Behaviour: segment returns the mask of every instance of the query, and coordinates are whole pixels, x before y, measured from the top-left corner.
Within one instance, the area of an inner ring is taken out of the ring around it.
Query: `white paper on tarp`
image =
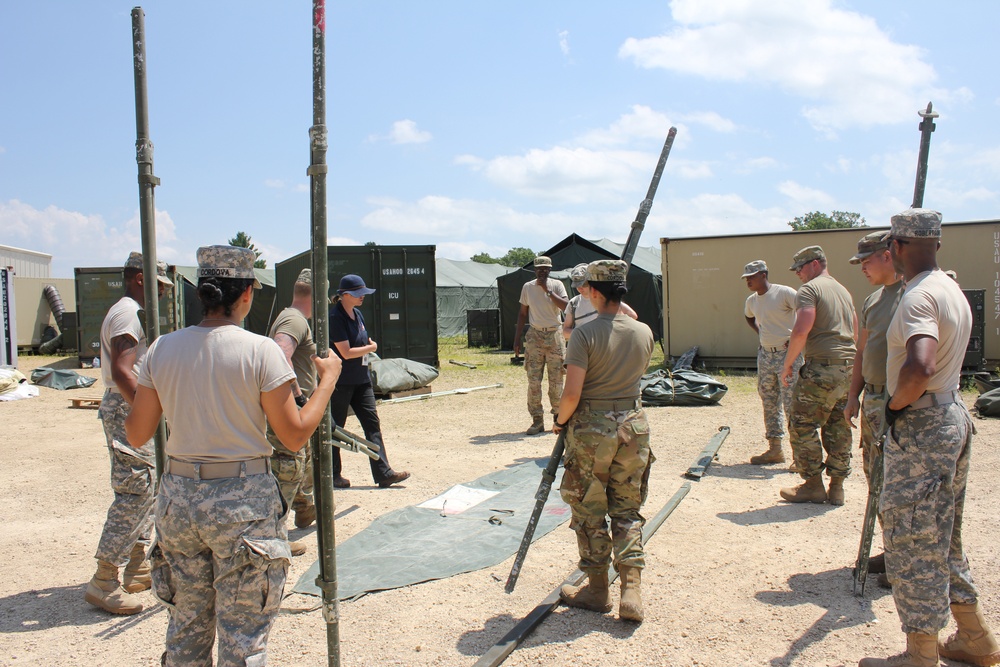
[[[500,492],[483,489],[477,489],[462,485],[456,485],[444,493],[420,504],[416,507],[441,510],[442,514],[459,514],[480,503],[498,494]]]

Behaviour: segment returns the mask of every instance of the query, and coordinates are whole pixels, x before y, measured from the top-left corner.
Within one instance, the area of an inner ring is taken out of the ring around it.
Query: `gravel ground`
[[[682,475],[722,425],[732,428],[714,463],[647,544],[648,566],[642,581],[647,620],[641,625],[621,623],[615,616],[560,607],[506,660],[505,665],[731,665],[816,666],[853,665],[863,656],[894,653],[904,644],[890,594],[871,583],[864,598],[853,596],[851,574],[864,509],[865,485],[861,472],[847,479],[847,504],[798,506],[779,502],[778,489],[799,482],[781,466],[753,467],[745,462],[764,447],[762,419],[753,377],[724,377],[731,390],[717,406],[649,409],[656,457],[645,515],[652,518],[686,481]],[[84,588],[94,569],[93,555],[110,498],[107,454],[96,410],[69,408],[69,397],[101,394],[100,380],[90,389],[61,391],[42,388],[40,398],[0,404],[0,497],[4,510],[0,535],[0,665],[100,665],[104,667],[158,665],[167,620],[165,611],[145,592],[146,610],[133,617],[113,617],[83,602]],[[410,471],[414,476],[398,488],[375,488],[363,457],[345,453],[345,472],[355,487],[336,491],[338,542],[351,536],[388,511],[421,502],[451,487],[512,464],[549,455],[554,435],[523,436],[528,423],[523,370],[509,365],[509,353],[474,352],[453,345],[442,349],[442,375],[432,384],[435,391],[502,383],[504,387],[379,407],[393,467]],[[576,569],[575,537],[565,524],[533,544],[514,594],[502,591],[512,558],[495,567],[442,580],[375,594],[340,604],[341,665],[470,666]],[[999,421],[979,420],[965,523],[966,544],[988,618],[1000,628],[1000,565],[994,536],[1000,533],[1000,521],[986,481],[997,475]],[[312,597],[291,595],[269,638],[270,663],[277,665],[327,665],[326,627]],[[289,582],[295,582],[316,557],[314,527],[291,534],[310,543],[308,554],[293,561]],[[22,373],[44,364],[71,367],[69,359],[21,357]],[[478,364],[475,370],[447,363],[449,357]]]

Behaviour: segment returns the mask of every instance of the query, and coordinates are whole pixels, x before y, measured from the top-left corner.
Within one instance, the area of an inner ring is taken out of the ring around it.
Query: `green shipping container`
[[[86,268],[74,268],[77,315],[77,343],[78,357],[81,365],[89,366],[95,357],[100,356],[100,330],[107,312],[124,295],[123,272],[122,267],[104,268]],[[177,289],[177,285],[183,285],[183,276],[178,273],[175,266],[168,266],[167,274],[176,287],[167,291],[159,301],[160,335],[184,327],[184,289]]]
[[[362,309],[371,337],[378,345],[379,358],[404,358],[438,367],[436,294],[435,245],[425,246],[332,246],[328,248],[328,275],[331,294],[335,293],[341,278],[347,274],[357,274],[376,292],[365,299]],[[275,278],[277,294],[275,315],[291,303],[294,282],[301,270],[311,266],[311,251],[306,251],[275,265]]]

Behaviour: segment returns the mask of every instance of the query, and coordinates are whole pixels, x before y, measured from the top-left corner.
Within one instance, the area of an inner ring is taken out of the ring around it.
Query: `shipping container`
[[[15,277],[30,278],[50,278],[52,255],[45,253],[8,246],[0,244],[0,266],[12,271]]]
[[[798,288],[801,283],[789,268],[795,251],[814,244],[823,247],[828,259],[828,271],[851,292],[857,310],[874,290],[857,266],[848,262],[857,250],[857,241],[866,234],[889,227],[878,227],[728,236],[661,239],[662,252],[664,341],[667,355],[677,357],[695,345],[699,347],[698,359],[711,367],[756,368],[757,335],[747,326],[744,316],[744,304],[749,292],[741,277],[745,264],[761,258],[767,262],[770,282]],[[991,371],[1000,359],[1000,220],[977,222],[945,223],[938,260],[940,268],[956,270],[959,283],[964,290],[985,290],[982,312],[983,331],[982,340],[969,345],[981,344],[983,365]]]
[[[77,321],[78,358],[82,366],[89,366],[94,358],[100,355],[100,330],[107,312],[124,294],[123,267],[97,268],[74,268]],[[184,288],[177,289],[177,285],[183,285],[183,277],[174,266],[168,266],[167,275],[176,287],[167,290],[159,302],[159,327],[161,335],[185,327]]]
[[[332,246],[328,248],[328,275],[331,295],[335,293],[341,278],[348,274],[358,274],[375,293],[367,297],[361,309],[371,337],[378,345],[377,355],[382,358],[404,358],[435,366],[439,365],[437,337],[435,245],[425,246]],[[306,251],[275,265],[276,301],[270,321],[291,302],[294,283],[301,269],[311,267],[311,251]]]

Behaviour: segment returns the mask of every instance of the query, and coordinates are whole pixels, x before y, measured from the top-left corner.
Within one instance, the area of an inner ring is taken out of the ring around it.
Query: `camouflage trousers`
[[[287,534],[281,519],[281,500],[275,478],[270,474],[210,480],[197,480],[169,474],[162,476],[155,512],[157,542],[151,553],[153,593],[170,610],[162,665],[169,667],[197,665],[207,667],[212,666],[212,648],[217,636],[217,667],[265,666],[267,637],[281,604],[290,556]]]
[[[150,440],[137,450],[128,444],[125,429],[125,420],[130,411],[130,405],[120,393],[106,391],[102,399],[98,415],[102,422],[111,464],[110,479],[115,498],[109,508],[96,553],[94,558],[121,567],[127,564],[133,546],[138,543],[148,548],[153,527],[152,510],[155,492],[154,474],[155,466],[155,441]]]
[[[527,404],[529,413],[533,418],[541,418],[543,413],[541,384],[544,372],[548,371],[548,395],[552,413],[557,414],[563,388],[565,344],[561,329],[551,332],[542,331],[530,326],[525,336],[525,349],[524,366],[528,380]]]
[[[644,410],[607,412],[578,409],[568,424],[564,460],[565,469],[560,488],[561,497],[570,506],[572,513],[571,527],[576,533],[580,558],[578,566],[582,570],[606,570],[611,561],[612,549],[616,568],[622,565],[643,568],[645,564],[641,530],[645,521],[639,511],[647,496],[649,469],[655,458],[650,451],[648,422]],[[607,517],[611,520],[609,536]]]
[[[860,441],[864,474],[870,487],[871,481],[871,467],[876,455],[875,449],[882,431],[885,404],[888,398],[887,389],[883,386],[881,392],[865,391],[861,408],[860,421],[861,436]]]
[[[265,434],[274,450],[271,457],[271,470],[277,480],[286,510],[293,510],[298,511],[314,505],[313,492],[313,466],[309,442],[297,452],[292,452],[283,445],[274,433],[269,425]]]
[[[791,413],[789,418],[790,440],[794,461],[802,477],[806,479],[822,473],[824,467],[830,477],[848,477],[851,471],[850,465],[853,439],[850,426],[844,416],[852,369],[851,365],[824,365],[806,359],[800,370],[794,388]],[[822,459],[825,450],[827,460]]]
[[[787,419],[791,412],[791,401],[796,377],[803,362],[801,354],[792,366],[795,373],[793,380],[787,387],[780,381],[786,352],[783,348],[774,351],[759,347],[757,358],[757,366],[758,378],[757,389],[762,402],[767,440],[784,437]]]
[[[880,503],[887,575],[894,586],[891,590],[904,633],[934,634],[943,629],[949,621],[949,603],[972,604],[979,599],[962,545],[962,520],[974,428],[969,413],[961,402],[907,411],[897,419],[884,445],[884,488]]]

